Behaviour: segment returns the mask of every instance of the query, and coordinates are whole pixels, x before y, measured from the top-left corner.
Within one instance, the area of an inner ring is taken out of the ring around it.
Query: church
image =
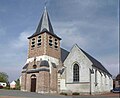
[[[35,33],[32,35],[28,37],[29,42],[28,51],[28,56],[24,66],[23,66],[21,74],[21,91],[33,92],[42,93],[58,93],[58,94],[62,93],[66,93],[70,94],[74,93],[85,94],[96,94],[108,92],[112,89],[113,85],[112,86],[113,83],[112,76],[104,66],[97,60],[82,49],[76,44],[74,46],[70,46],[72,47],[70,51],[64,50],[66,49],[61,48],[60,41],[62,40],[54,31],[46,8],[45,8]]]

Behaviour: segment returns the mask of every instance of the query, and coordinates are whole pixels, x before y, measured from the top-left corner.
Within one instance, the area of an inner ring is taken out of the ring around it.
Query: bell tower
[[[38,26],[35,33],[32,36],[28,37],[29,41],[28,57],[28,58],[32,58],[33,57],[45,55],[56,58],[57,59],[61,58],[60,57],[60,42],[61,38],[56,35],[53,30],[53,28],[51,24],[50,20],[46,7],[45,8],[41,18]]]
[[[27,60],[24,67],[23,66],[22,75],[21,82],[22,80],[21,89],[23,91],[27,91],[43,93],[56,93],[57,91],[57,82],[58,84],[57,79],[57,69],[60,63],[59,63],[61,55],[60,46],[60,40],[62,39],[55,34],[52,26],[50,20],[46,7],[45,8],[41,18],[37,28],[35,32],[32,36],[28,37],[29,41],[28,56]]]

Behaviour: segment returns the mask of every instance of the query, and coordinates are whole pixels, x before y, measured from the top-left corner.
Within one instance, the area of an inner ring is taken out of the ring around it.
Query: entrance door
[[[36,92],[36,77],[31,77],[31,92]]]

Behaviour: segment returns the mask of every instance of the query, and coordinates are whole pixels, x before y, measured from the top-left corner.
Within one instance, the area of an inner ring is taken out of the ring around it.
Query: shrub
[[[3,88],[9,90],[10,88],[11,87],[7,86]]]
[[[67,97],[67,93],[63,92],[61,92],[60,95],[66,95]]]
[[[20,86],[16,86],[15,90],[20,90]]]
[[[73,95],[79,95],[79,93],[78,92],[74,92],[74,93],[71,94]]]

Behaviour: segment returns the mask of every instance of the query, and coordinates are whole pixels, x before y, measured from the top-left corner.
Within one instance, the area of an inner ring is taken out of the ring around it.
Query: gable
[[[86,59],[88,62],[90,61],[92,63],[92,66],[110,75],[110,76],[113,76],[108,72],[108,70],[97,60],[87,53],[87,52],[85,52],[83,49],[80,48],[78,45],[74,45],[69,54],[66,58],[70,58],[68,57],[71,54],[72,57],[74,54],[73,54],[74,52],[73,51],[78,51],[79,50],[79,52],[78,53],[80,53],[79,55],[81,55],[82,54]],[[78,56],[77,54],[76,56]],[[81,52],[83,52],[81,53]],[[72,53],[72,54],[71,53]],[[83,53],[83,54],[82,53]]]
[[[92,63],[86,56],[78,47],[77,45],[74,45],[70,51],[70,52],[66,58],[64,62],[64,65],[67,66],[72,64],[76,62],[77,64],[78,62],[81,66],[85,67],[92,68]]]

